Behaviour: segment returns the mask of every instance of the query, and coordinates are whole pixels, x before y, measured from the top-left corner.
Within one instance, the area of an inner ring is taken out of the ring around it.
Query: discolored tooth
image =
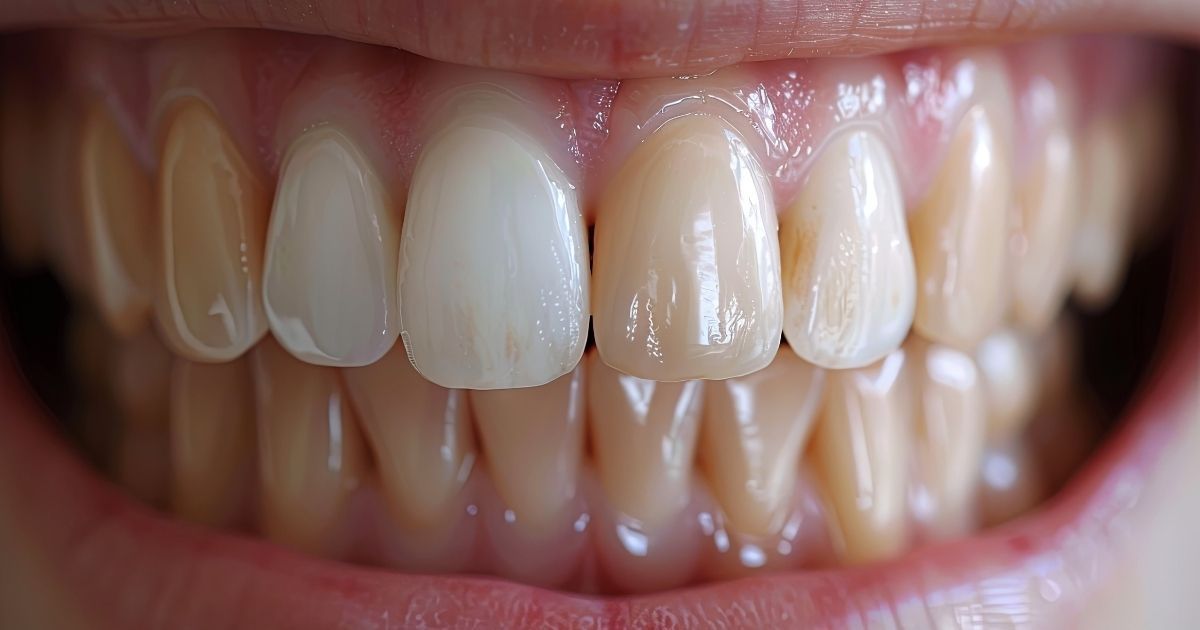
[[[344,545],[338,525],[349,496],[359,483],[365,464],[365,447],[348,400],[343,393],[336,370],[302,363],[292,357],[272,339],[268,338],[259,344],[250,356],[255,384],[258,454],[262,507],[261,514],[263,530],[270,538],[303,550],[336,556]]]
[[[589,270],[587,238],[575,187],[538,140],[494,116],[479,115],[458,120],[428,142],[416,165],[406,207],[399,270],[401,326],[404,343],[417,370],[429,380],[446,387],[490,389],[541,386],[571,371],[580,361],[587,340],[589,309]]]
[[[587,356],[589,382],[588,403],[590,435],[599,480],[612,510],[636,521],[642,530],[657,531],[690,502],[695,449],[703,403],[703,381],[659,382],[622,374],[604,364],[597,352]]]
[[[583,456],[586,395],[586,368],[582,361],[572,372],[542,386],[522,389],[471,391],[469,396],[481,444],[492,480],[499,494],[508,505],[513,520],[525,524],[529,531],[549,531],[559,526],[578,490],[580,463]]]
[[[148,256],[152,196],[149,176],[133,154],[116,122],[103,104],[97,102],[89,106],[83,126],[80,151],[81,203],[91,288],[98,308],[108,325],[121,336],[132,335],[144,324],[150,310],[152,256]]]
[[[841,135],[821,152],[798,199],[785,213],[779,227],[785,310],[784,332],[793,351],[805,360],[827,368],[849,368],[866,366],[899,347],[912,325],[916,299],[916,284],[913,257],[906,226],[903,194],[890,152],[876,133],[856,131]]]
[[[752,375],[708,383],[705,392],[704,416],[700,449],[710,488],[733,526],[740,533],[763,537],[778,534],[792,508],[790,504],[799,472],[799,460],[818,408],[825,379],[825,372],[788,352],[781,352],[770,366]]]
[[[771,189],[760,165],[740,136],[718,118],[694,115],[668,122],[635,150],[602,196],[596,222],[593,303],[595,343],[604,361],[621,372],[653,380],[719,379],[743,375],[765,367],[777,353],[783,317],[776,221]]]
[[[977,509],[976,500],[985,439],[986,409],[983,384],[973,361],[969,355],[951,348],[914,339],[908,345],[909,364],[914,373],[913,382],[918,402],[914,433],[915,476],[910,496],[914,516],[921,525],[923,537],[927,539],[942,539],[967,533],[973,527]]]
[[[191,521],[216,526],[235,524],[245,506],[253,470],[255,426],[253,381],[248,361],[244,357],[227,363],[207,364],[176,358],[172,367],[170,407],[171,503],[173,512]]]
[[[127,426],[151,427],[165,429],[169,423],[169,394],[172,356],[152,330],[146,329],[133,337],[115,345],[115,361],[111,367],[113,395],[123,423]]]
[[[969,110],[960,122],[942,166],[925,200],[910,217],[909,229],[916,264],[918,293],[914,329],[927,339],[964,349],[973,348],[1000,320],[1006,307],[1005,284],[1006,245],[1011,183],[1008,147],[1000,137],[988,111],[978,104]]]
[[[913,402],[905,367],[906,353],[901,348],[869,367],[829,373],[823,410],[817,422],[810,451],[814,459],[814,473],[821,485],[829,505],[840,555],[849,562],[860,563],[894,556],[903,550],[909,539],[906,505],[913,423]]]
[[[1081,183],[1075,143],[1064,127],[1056,126],[1048,132],[1031,171],[1029,180],[1017,191],[1016,218],[1010,250],[1014,256],[1013,277],[1013,302],[1015,319],[1026,328],[1040,330],[1048,326],[1061,308],[1069,287],[1071,242],[1075,232],[1080,202]]]
[[[993,440],[1009,439],[1016,434],[1029,422],[1039,393],[1039,365],[1034,355],[1032,340],[1011,329],[1001,329],[987,337],[976,350],[975,357],[985,389],[988,422],[987,431],[988,437]]]
[[[1132,179],[1133,167],[1119,122],[1113,116],[1099,117],[1084,134],[1083,155],[1087,156],[1084,168],[1083,204],[1075,236],[1072,265],[1075,277],[1075,294],[1086,307],[1098,309],[1108,304],[1114,296],[1122,279],[1129,250],[1134,183]]]
[[[465,485],[475,462],[476,450],[467,392],[442,388],[424,379],[414,370],[402,348],[396,347],[376,363],[364,367],[343,369],[342,373],[347,390],[354,402],[374,453],[384,487],[397,518],[403,522],[418,527],[449,526],[450,518],[461,508],[455,500]]]
[[[387,193],[360,149],[342,132],[330,126],[319,126],[303,134],[293,143],[284,159],[268,232],[263,298],[271,329],[280,344],[299,359],[313,364],[344,367],[368,365],[383,356],[394,344],[398,331],[396,268],[399,231]]]
[[[263,337],[267,329],[260,288],[265,231],[269,210],[269,193],[209,105],[194,98],[182,98],[171,107],[162,146],[158,181],[162,256],[157,319],[167,341],[177,353],[194,361],[227,361],[242,355]]]

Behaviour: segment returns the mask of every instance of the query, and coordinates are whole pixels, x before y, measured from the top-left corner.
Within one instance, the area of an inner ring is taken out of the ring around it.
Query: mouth
[[[695,55],[660,63],[697,73],[664,78],[635,63],[622,79],[583,79],[590,57],[563,57],[563,72],[544,72],[499,54],[490,69],[322,35],[256,30],[192,29],[164,34],[59,29],[4,36],[0,104],[0,217],[8,355],[0,372],[5,421],[0,448],[0,539],[20,579],[0,578],[0,601],[24,602],[64,627],[855,625],[1098,627],[1180,593],[1162,566],[1182,567],[1167,544],[1200,519],[1200,503],[1179,482],[1198,472],[1188,453],[1200,443],[1200,342],[1194,170],[1195,59],[1179,49],[1132,36],[1066,36],[984,47],[942,46],[856,57],[701,62]]]

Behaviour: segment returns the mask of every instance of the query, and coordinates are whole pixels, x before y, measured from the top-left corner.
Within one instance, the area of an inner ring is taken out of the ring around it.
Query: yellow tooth
[[[743,375],[765,367],[776,354],[782,328],[782,305],[776,219],[770,186],[758,162],[738,135],[716,117],[690,116],[669,122],[646,140],[631,156],[602,196],[596,224],[593,303],[595,342],[604,361],[617,370],[646,379],[673,381],[701,378],[719,379]]]
[[[873,362],[899,347],[911,327],[916,302],[915,269],[906,226],[903,195],[889,150],[875,133],[857,130],[840,136],[822,151],[800,196],[782,218],[780,234],[785,310],[784,330],[790,347],[803,359],[827,368],[861,367]]]
[[[93,103],[86,114],[80,156],[82,214],[86,239],[91,285],[98,308],[111,328],[122,336],[132,335],[144,324],[150,310],[150,279],[153,261],[149,232],[152,198],[149,176],[133,154],[107,108],[102,103]]]
[[[244,505],[248,480],[253,478],[253,467],[255,424],[253,382],[249,364],[245,358],[222,364],[203,364],[176,357],[173,365],[170,402],[172,482],[171,503],[175,513],[191,521],[216,526],[233,525]]]
[[[700,449],[710,488],[738,533],[769,537],[778,533],[792,507],[790,503],[799,473],[799,460],[817,411],[825,379],[824,371],[787,352],[780,352],[773,363],[765,369],[744,377],[712,382],[706,385],[704,417]]]
[[[1010,438],[1018,433],[1030,420],[1039,392],[1039,365],[1035,357],[1031,340],[1012,330],[1002,329],[988,336],[976,350],[975,356],[985,388],[988,422],[987,432],[990,439],[999,440]]]
[[[476,451],[467,393],[463,390],[448,390],[427,381],[414,370],[402,348],[397,347],[371,366],[343,369],[346,387],[355,404],[376,457],[383,485],[399,520],[420,527],[449,527],[459,507],[455,500],[465,484],[475,461]]]
[[[972,348],[1000,321],[1006,307],[1005,276],[1006,246],[1011,183],[1008,146],[1000,137],[988,111],[978,104],[968,111],[960,122],[942,167],[926,199],[910,217],[909,228],[916,265],[918,294],[914,327],[924,338],[964,349]]]
[[[115,364],[111,367],[113,395],[124,424],[145,427],[165,428],[169,422],[169,394],[172,356],[152,330],[146,329],[134,337],[117,344]]]
[[[564,510],[576,496],[584,443],[586,392],[585,366],[581,362],[574,371],[540,387],[504,390],[470,391],[470,398],[482,447],[493,482],[518,523],[532,531],[550,531],[562,524],[557,521],[566,516]]]
[[[214,113],[204,102],[188,97],[173,105],[163,141],[159,177],[162,256],[157,318],[167,340],[178,354],[197,361],[228,361],[246,352],[266,333],[267,323],[263,310],[260,285],[266,224],[269,211],[269,193]]]
[[[1092,123],[1084,138],[1085,174],[1082,209],[1075,237],[1072,263],[1075,277],[1075,294],[1085,306],[1098,309],[1108,304],[1114,297],[1125,272],[1125,265],[1129,251],[1134,183],[1132,176],[1134,169],[1119,121],[1114,116],[1104,116]]]
[[[814,458],[814,474],[822,485],[834,524],[835,539],[839,539],[839,553],[847,562],[858,563],[896,556],[910,540],[906,504],[913,423],[913,400],[905,370],[905,352],[898,350],[876,364],[863,368],[829,373],[823,409],[815,429],[811,451]]]
[[[255,348],[251,356],[255,382],[259,470],[261,492],[263,529],[270,538],[306,551],[337,556],[343,544],[338,528],[347,500],[360,481],[365,464],[365,447],[348,400],[341,390],[337,370],[302,363],[291,357],[270,337]]]
[[[589,425],[597,472],[607,500],[617,512],[636,520],[645,531],[654,531],[667,523],[688,504],[691,494],[693,461],[703,399],[703,381],[691,381],[670,383],[647,380],[619,373],[603,363],[595,352],[587,356],[589,383],[588,393]]]

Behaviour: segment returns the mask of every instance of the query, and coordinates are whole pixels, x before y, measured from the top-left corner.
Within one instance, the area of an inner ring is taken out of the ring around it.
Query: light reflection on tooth
[[[1082,155],[1086,156],[1084,175],[1083,203],[1075,238],[1072,264],[1075,277],[1075,294],[1086,307],[1098,309],[1108,304],[1115,295],[1123,276],[1129,251],[1134,183],[1132,177],[1134,170],[1120,123],[1115,116],[1102,116],[1092,123],[1085,133]]]
[[[1039,391],[1039,374],[1041,367],[1035,358],[1032,340],[1010,329],[1003,329],[988,336],[976,350],[975,355],[987,395],[988,437],[993,440],[1007,439],[1017,434],[1027,423],[1031,416]]]
[[[367,365],[379,359],[392,347],[398,335],[396,274],[399,230],[387,193],[362,151],[342,132],[327,124],[308,131],[293,142],[283,163],[269,227],[262,298],[272,331],[280,344],[299,359],[313,364],[345,367]]]
[[[856,130],[839,137],[823,149],[799,198],[786,210],[780,225],[780,242],[786,315],[784,329],[790,347],[803,359],[828,368],[861,367],[871,363],[900,346],[912,323],[916,298],[914,261],[907,233],[903,195],[890,153],[876,133]]]
[[[990,527],[1006,522],[1028,511],[1041,502],[1046,492],[1042,475],[1027,446],[1018,440],[987,449],[983,456],[980,478],[979,499],[979,521],[981,526]]]
[[[602,195],[596,223],[593,303],[595,342],[604,361],[618,370],[638,377],[663,381],[741,376],[767,366],[778,349],[783,316],[776,220],[771,189],[759,163],[736,132],[716,118],[694,115],[668,122],[637,148]]]
[[[215,114],[207,105],[191,97],[173,104],[162,147],[159,180],[159,200],[162,255],[157,318],[166,338],[176,352],[195,361],[228,361],[243,354],[263,336],[267,329],[260,288],[265,232],[269,209],[269,194]]]

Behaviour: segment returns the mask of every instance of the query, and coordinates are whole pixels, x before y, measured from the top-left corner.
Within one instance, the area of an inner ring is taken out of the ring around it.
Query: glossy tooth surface
[[[988,422],[988,435],[990,439],[999,440],[1010,438],[1018,433],[1029,422],[1039,393],[1039,378],[1040,366],[1034,355],[1033,341],[1012,330],[1003,329],[988,336],[975,351],[975,358],[985,387]]]
[[[259,469],[262,506],[261,515],[263,531],[272,539],[306,551],[337,556],[343,546],[338,526],[350,493],[359,485],[364,466],[365,447],[348,400],[341,388],[336,370],[299,362],[269,338],[258,345],[250,356],[254,371]]]
[[[636,521],[643,531],[656,531],[667,523],[687,505],[691,497],[694,456],[702,409],[704,383],[700,381],[658,382],[625,375],[604,364],[597,352],[587,357],[589,377],[588,403],[590,432],[598,476],[606,497],[615,511]]]
[[[585,436],[586,376],[585,364],[581,363],[572,372],[540,387],[504,390],[470,391],[470,398],[482,447],[492,480],[499,494],[508,505],[513,519],[534,531],[547,531],[560,525],[557,521],[566,516],[566,509],[576,497]]]
[[[823,149],[798,200],[785,212],[779,229],[785,311],[784,332],[793,351],[805,360],[827,368],[847,368],[867,366],[898,347],[912,326],[916,299],[915,269],[906,226],[903,194],[890,152],[876,133],[857,131],[844,134]]]
[[[150,309],[152,256],[148,256],[152,198],[149,176],[133,154],[116,123],[103,104],[95,103],[88,110],[84,124],[80,160],[82,214],[91,274],[91,287],[98,307],[110,327],[120,335],[130,336],[144,324]]]
[[[1000,321],[1006,307],[1005,276],[1006,249],[1011,180],[1008,151],[987,111],[976,105],[965,114],[956,131],[942,167],[926,199],[910,217],[909,230],[916,264],[918,294],[914,327],[926,339],[969,350]]]
[[[1086,306],[1097,309],[1107,305],[1115,295],[1124,273],[1125,263],[1129,252],[1134,186],[1132,175],[1134,171],[1119,121],[1114,117],[1099,117],[1085,134],[1083,155],[1087,156],[1084,168],[1085,182],[1082,195],[1083,201],[1075,238],[1072,264],[1075,276],[1075,294]]]
[[[227,361],[243,354],[265,334],[268,325],[262,307],[260,283],[265,232],[269,209],[269,195],[259,176],[252,170],[214,112],[205,103],[189,98],[174,105],[163,142],[159,175],[159,202],[161,218],[161,287],[157,303],[157,319],[169,344],[178,354],[197,361]]]
[[[1016,517],[1035,507],[1045,497],[1047,489],[1041,470],[1026,445],[1019,441],[1015,441],[986,449],[981,466],[979,497],[979,518],[981,526],[988,527],[1003,523]]]
[[[595,342],[606,364],[638,377],[662,381],[741,376],[765,367],[777,353],[783,316],[776,220],[771,189],[760,165],[737,133],[715,117],[687,116],[664,125],[635,150],[603,194],[596,223],[593,303]]]
[[[985,440],[986,406],[983,386],[977,369],[970,356],[958,350],[913,339],[907,351],[918,403],[914,431],[915,478],[910,496],[914,517],[921,523],[923,536],[929,539],[942,539],[967,533],[974,526],[977,510],[976,499]]]
[[[829,373],[823,410],[817,422],[810,451],[814,458],[814,473],[822,485],[838,541],[840,555],[848,562],[858,563],[892,557],[901,552],[910,539],[906,504],[913,425],[913,402],[905,369],[906,353],[899,349],[870,367]]]
[[[703,428],[701,434],[701,456],[710,488],[734,528],[741,533],[767,537],[779,533],[789,512],[799,471],[799,460],[818,409],[825,380],[825,372],[786,351],[780,353],[770,366],[752,375],[708,383],[706,387]]]
[[[313,364],[345,367],[366,365],[379,359],[391,348],[398,334],[396,273],[399,233],[393,207],[383,186],[360,149],[344,134],[331,126],[320,126],[305,133],[292,144],[282,168],[268,233],[263,299],[271,330],[280,343],[297,358]]]
[[[399,272],[402,336],[416,368],[428,379],[446,387],[490,389],[538,386],[570,372],[581,359],[587,337],[589,309],[589,270],[587,238],[575,187],[538,141],[494,116],[476,116],[456,121],[427,144],[415,168],[405,214]]]
[[[342,374],[372,447],[385,489],[399,520],[420,527],[449,526],[451,518],[460,507],[456,499],[466,483],[475,461],[476,451],[467,393],[462,390],[448,390],[427,381],[414,370],[402,348],[396,347],[373,365],[343,370]]]
[[[191,521],[216,526],[233,525],[244,505],[249,481],[253,479],[255,416],[253,382],[248,361],[243,358],[228,363],[203,364],[176,357],[172,370],[170,409],[171,463],[171,505],[175,513]]]

